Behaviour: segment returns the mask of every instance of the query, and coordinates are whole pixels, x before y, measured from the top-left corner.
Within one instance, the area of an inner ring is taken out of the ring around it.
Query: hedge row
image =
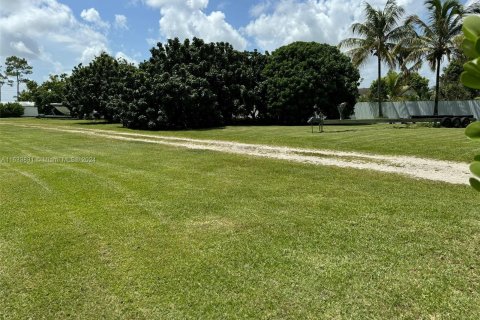
[[[18,103],[3,103],[5,104],[0,103],[0,118],[17,117],[21,117],[24,113],[24,107],[22,106]]]
[[[280,48],[271,54],[267,53],[237,51],[228,43],[206,43],[199,38],[182,42],[177,39],[170,40],[151,49],[151,57],[137,67],[125,61],[117,60],[104,52],[89,64],[76,66],[66,84],[65,104],[71,109],[73,115],[82,118],[97,116],[113,122],[121,122],[125,127],[151,130],[200,128],[228,125],[244,121],[252,123],[292,125],[305,124],[308,118],[313,115],[315,104],[330,118],[339,118],[337,106],[344,101],[349,105],[344,116],[349,117],[356,99],[359,73],[347,57],[335,47],[324,44],[299,42]]]

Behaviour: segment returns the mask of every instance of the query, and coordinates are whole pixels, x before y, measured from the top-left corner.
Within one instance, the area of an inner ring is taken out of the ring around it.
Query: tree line
[[[295,125],[304,124],[313,114],[315,104],[330,118],[339,118],[338,104],[346,101],[349,107],[344,112],[344,117],[352,114],[358,90],[359,73],[347,56],[340,52],[337,47],[313,42],[298,42],[279,48],[272,53],[253,51],[237,51],[228,42],[208,43],[193,37],[182,42],[178,39],[171,39],[152,48],[150,58],[136,66],[122,59],[116,59],[104,52],[86,65],[80,64],[73,69],[70,75],[52,76],[41,85],[31,81],[26,81],[27,89],[18,96],[22,100],[35,101],[42,113],[50,112],[48,104],[62,101],[77,118],[97,117],[113,122],[121,122],[125,127],[152,130],[214,127],[238,123]]]
[[[460,49],[462,41],[461,28],[464,16],[480,11],[478,3],[465,7],[457,0],[426,0],[425,5],[429,14],[425,22],[415,15],[405,17],[405,10],[394,0],[388,0],[383,10],[366,3],[364,10],[366,21],[352,25],[351,29],[356,38],[345,39],[336,47],[317,43],[297,42],[280,48],[271,53],[236,51],[229,43],[207,43],[197,38],[181,42],[177,39],[172,39],[151,49],[151,57],[137,66],[103,53],[88,64],[76,66],[70,75],[52,76],[41,85],[25,78],[32,71],[24,59],[13,57],[7,58],[7,75],[16,78],[18,100],[34,100],[42,113],[49,113],[49,103],[62,101],[78,118],[100,117],[113,122],[121,122],[125,127],[151,129],[194,128],[226,125],[245,121],[262,124],[303,124],[312,114],[316,105],[328,118],[339,118],[339,103],[348,102],[343,117],[351,116],[356,99],[379,102],[379,116],[383,116],[382,101],[413,100],[435,100],[434,114],[438,114],[438,102],[440,98],[452,100],[471,99],[478,96],[478,91],[464,87],[458,80],[464,63],[468,60]],[[377,59],[378,77],[372,84],[368,95],[358,97],[359,74],[357,69],[372,56]],[[436,73],[435,89],[430,91],[427,79],[419,75],[418,71],[425,60]],[[446,57],[451,62],[440,75],[441,63]],[[26,82],[27,90],[18,93],[20,82]],[[382,64],[388,65],[390,70],[382,77]],[[338,49],[348,49],[344,55]],[[1,76],[2,86],[7,77]]]

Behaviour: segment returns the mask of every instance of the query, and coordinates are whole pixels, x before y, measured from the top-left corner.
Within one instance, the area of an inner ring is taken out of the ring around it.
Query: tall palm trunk
[[[377,50],[378,66],[378,72],[377,91],[378,102],[379,112],[379,117],[382,118],[383,118],[382,102],[381,93],[381,84],[382,86],[381,79],[381,59],[380,54]]]
[[[438,109],[440,86],[439,87],[440,77],[440,69],[441,59],[439,58],[437,58],[436,65],[436,80],[435,97],[434,112],[434,116],[438,116]]]

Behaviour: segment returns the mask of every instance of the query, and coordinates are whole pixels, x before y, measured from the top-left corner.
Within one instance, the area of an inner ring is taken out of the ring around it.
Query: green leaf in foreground
[[[471,15],[466,18],[465,17],[464,23],[462,27],[462,29],[466,38],[470,39],[474,39],[475,38],[480,37],[480,17]]]
[[[477,121],[472,123],[466,128],[465,132],[466,136],[471,139],[474,140],[480,139],[480,121]]]
[[[480,56],[480,17],[476,16],[470,16],[465,19],[462,29],[465,37],[465,39],[462,45],[465,54],[472,59],[476,58]]]
[[[480,89],[480,59],[478,58],[476,59],[471,61],[464,64],[464,70],[465,70],[461,75],[461,81],[465,86],[476,89]]]
[[[475,44],[477,44],[473,41],[468,39],[464,39],[462,43],[462,47],[463,51],[468,58],[474,59],[478,57],[479,57],[479,53],[477,52]]]
[[[465,39],[463,42],[462,47],[466,55],[473,60],[464,64],[464,71],[461,75],[460,79],[463,85],[475,89],[480,89],[480,17],[476,16],[468,16],[464,21],[462,29]],[[471,139],[475,140],[480,139],[480,122],[474,122],[467,127],[465,134]],[[474,162],[470,165],[470,170],[475,176],[480,177],[480,156],[477,155]],[[480,191],[480,181],[475,178],[471,178],[470,181],[471,186],[478,191]]]
[[[480,162],[476,161],[472,163],[471,163],[470,167],[470,171],[476,176],[480,178]]]

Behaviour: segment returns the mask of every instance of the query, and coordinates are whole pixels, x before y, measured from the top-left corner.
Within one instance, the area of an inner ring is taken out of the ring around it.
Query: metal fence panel
[[[412,116],[423,115],[433,115],[434,105],[434,101],[401,101],[397,102],[383,102],[382,105],[384,117],[391,119],[400,118],[409,118]],[[439,114],[458,115],[473,115],[475,118],[480,119],[480,100],[471,100],[467,101],[439,101]],[[355,105],[354,118],[360,120],[378,118],[378,102],[360,102]]]

